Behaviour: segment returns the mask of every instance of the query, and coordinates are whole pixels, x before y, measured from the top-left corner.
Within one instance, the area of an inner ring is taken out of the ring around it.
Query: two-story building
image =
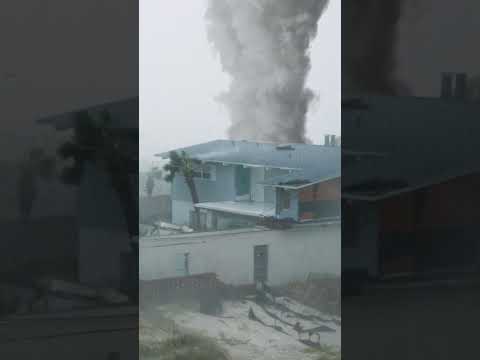
[[[480,197],[477,190],[480,184],[480,168],[478,160],[478,136],[480,132],[480,103],[452,96],[455,92],[451,87],[451,82],[443,79],[441,97],[435,98],[380,96],[362,96],[344,99],[342,106],[342,198],[343,202],[342,221],[342,271],[361,271],[376,279],[403,276],[431,276],[451,272],[477,272],[480,267],[480,245],[478,241]]]
[[[340,217],[340,147],[303,144],[285,144],[261,143],[246,141],[217,140],[176,150],[177,154],[184,151],[189,157],[200,161],[194,181],[200,201],[194,205],[185,178],[180,174],[175,177],[171,186],[172,209],[172,223],[179,225],[193,225],[195,206],[200,210],[200,227],[204,230],[221,230],[233,228],[254,226],[263,218],[286,219],[296,222],[303,222]],[[170,151],[157,155],[165,159],[169,159]]]

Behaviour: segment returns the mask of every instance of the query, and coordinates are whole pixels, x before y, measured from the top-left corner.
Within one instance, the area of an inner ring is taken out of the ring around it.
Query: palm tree
[[[151,176],[150,173],[147,177],[147,180],[145,185],[145,189],[148,197],[151,197],[153,193],[153,190],[155,186],[155,182],[153,176]]]
[[[101,121],[97,125],[88,112],[82,111],[75,114],[74,125],[74,134],[72,139],[61,145],[57,152],[63,159],[73,159],[73,165],[65,167],[60,175],[64,183],[74,185],[79,185],[83,177],[85,169],[85,165],[89,162],[101,161],[105,164],[106,169],[110,176],[111,184],[118,196],[122,205],[130,236],[138,236],[138,207],[136,203],[138,197],[136,198],[131,185],[129,175],[132,171],[136,172],[138,167],[138,163],[119,149],[119,145],[109,130],[108,127],[112,120],[108,111],[104,111],[101,115]]]
[[[153,190],[155,186],[155,180],[161,180],[162,178],[162,172],[157,168],[159,167],[153,167],[148,174],[145,186],[145,189],[148,197],[151,197],[153,193]]]
[[[174,178],[177,173],[181,174],[184,178],[191,195],[192,203],[194,204],[194,221],[193,227],[198,230],[200,226],[200,214],[199,210],[195,205],[195,204],[199,203],[199,198],[194,179],[196,172],[201,162],[200,160],[189,157],[184,150],[179,154],[173,150],[169,155],[170,161],[163,167],[167,174],[164,179],[168,182],[173,182]]]

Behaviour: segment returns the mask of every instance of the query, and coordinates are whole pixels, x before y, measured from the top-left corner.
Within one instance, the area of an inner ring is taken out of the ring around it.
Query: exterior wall
[[[235,166],[211,165],[216,167],[216,175],[214,180],[195,178],[195,182],[200,202],[231,201],[236,201],[235,186]],[[190,192],[182,176],[176,176],[172,185],[172,223],[180,225],[189,225],[190,219],[190,212],[194,210],[191,200]],[[250,177],[251,185],[251,193],[250,197],[253,201],[275,203],[277,198],[275,189],[257,184],[265,179],[287,173],[285,170],[260,168],[252,167]],[[291,208],[281,211],[279,218],[292,218],[298,221],[298,192],[292,191]]]
[[[478,208],[480,196],[477,190],[480,180],[479,175],[470,175],[409,193],[405,193],[377,202],[354,202],[354,219],[344,213],[343,220],[346,228],[354,228],[355,238],[352,242],[347,239],[349,235],[344,233],[342,237],[343,249],[343,268],[348,269],[368,269],[370,275],[387,275],[420,271],[430,271],[460,267],[480,267],[480,245],[477,237],[480,219]],[[423,200],[419,202],[418,194]]]
[[[259,202],[263,202],[265,201],[264,190],[264,186],[259,184],[258,183],[264,180],[264,176],[265,172],[264,168],[251,168],[251,197],[253,201]]]
[[[215,174],[215,180],[195,178],[195,182],[200,201],[202,202],[219,201],[232,201],[235,199],[234,176],[234,170],[233,166],[212,165],[216,167]],[[190,193],[183,176],[178,175],[174,178],[172,186],[172,223],[179,225],[189,225],[190,221],[190,212],[194,210]]]
[[[336,217],[341,215],[340,206],[341,191],[340,178],[335,179],[316,184],[303,188],[299,192],[299,215],[300,219],[304,220],[328,218]]]
[[[226,230],[236,228],[254,228],[257,223],[257,218],[245,216],[234,214],[230,214],[226,213],[216,212],[217,220],[217,226],[216,230]],[[213,230],[213,227],[208,228]],[[210,214],[213,215],[211,211]]]
[[[478,190],[480,183],[480,175],[473,174],[461,177],[425,188],[386,199],[377,203],[380,208],[380,234],[382,269],[385,274],[419,271],[430,271],[460,267],[472,267],[480,265],[480,246],[477,237],[480,219],[478,208],[480,197]]]
[[[140,240],[140,280],[151,280],[179,276],[183,276],[182,260],[185,252],[189,253],[189,266],[190,274],[196,274],[212,272],[217,273],[220,280],[226,283],[236,285],[249,284],[253,282],[253,251],[255,245],[268,245],[268,282],[272,285],[280,285],[297,280],[304,280],[310,272],[340,275],[341,265],[341,231],[340,222],[327,224],[312,224],[298,225],[288,230],[274,230],[256,229],[170,236],[171,237],[144,238]]]
[[[79,189],[79,235],[79,246],[78,271],[79,281],[86,284],[96,286],[109,286],[117,288],[120,284],[121,270],[121,254],[130,251],[129,242],[130,240],[124,215],[120,201],[111,186],[108,175],[98,167],[87,164],[83,181]],[[92,209],[97,210],[92,213]]]
[[[298,216],[299,211],[298,208],[298,191],[295,191],[291,190],[287,192],[291,193],[290,194],[290,206],[288,209],[284,209],[282,210],[278,209],[277,216],[281,219],[289,218],[293,219],[297,221],[299,219]],[[277,189],[276,194],[276,199],[278,199],[279,193],[279,189]]]
[[[352,209],[354,218],[348,221],[355,221],[355,224],[346,224],[346,227],[352,227],[354,234],[342,235],[342,267],[346,270],[363,270],[367,271],[369,276],[376,277],[379,275],[379,261],[378,257],[379,251],[379,241],[378,237],[379,231],[379,224],[378,215],[375,204],[363,202],[355,202]],[[343,216],[342,221],[346,221],[346,216]],[[353,237],[347,240],[347,236]]]
[[[234,176],[234,170],[233,166],[212,165],[216,167],[216,175],[215,180],[195,178],[195,182],[200,202],[230,201],[235,199]],[[172,201],[186,201],[192,203],[190,192],[182,175],[176,175],[173,181],[172,188]]]

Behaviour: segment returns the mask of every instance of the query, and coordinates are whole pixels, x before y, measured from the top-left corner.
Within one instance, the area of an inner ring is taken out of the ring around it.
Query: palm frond
[[[172,183],[174,179],[174,175],[170,173],[166,175],[165,174],[164,180],[171,183],[171,181]]]

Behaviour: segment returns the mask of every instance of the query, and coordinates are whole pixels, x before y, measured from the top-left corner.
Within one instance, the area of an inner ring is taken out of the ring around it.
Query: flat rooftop
[[[209,202],[199,203],[195,205],[196,208],[218,211],[232,214],[248,216],[259,217],[263,216],[268,217],[275,215],[275,205],[261,202],[245,201],[225,201],[223,202]]]

